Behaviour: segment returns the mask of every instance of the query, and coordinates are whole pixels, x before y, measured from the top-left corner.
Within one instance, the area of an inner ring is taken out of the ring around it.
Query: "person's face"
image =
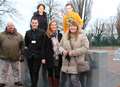
[[[40,7],[39,5],[38,11],[42,13],[43,13],[45,9],[44,8],[42,5]]]
[[[56,22],[52,22],[50,26],[50,28],[53,33],[56,32],[57,27],[57,23]]]
[[[71,12],[73,9],[71,5],[67,5],[69,6],[66,6],[66,10],[67,12]]]
[[[34,20],[34,18],[31,22],[32,30],[34,30],[38,28],[38,20]]]
[[[13,23],[11,22],[10,21],[7,25],[7,32],[12,33],[14,33],[15,29],[15,27]]]
[[[77,26],[73,25],[70,25],[69,27],[69,31],[72,33],[76,33],[77,31]]]

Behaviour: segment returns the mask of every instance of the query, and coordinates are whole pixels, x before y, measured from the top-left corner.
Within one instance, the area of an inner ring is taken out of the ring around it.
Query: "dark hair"
[[[73,7],[72,3],[68,3],[64,6],[68,7],[66,6],[71,6],[73,9]]]
[[[37,7],[38,10],[40,6],[44,6],[43,7],[45,10],[45,5],[40,3]]]
[[[38,22],[38,18],[33,16],[31,19],[31,23],[32,21],[33,20],[37,20]]]
[[[30,24],[30,28],[32,28],[31,24],[32,20],[37,20],[38,22],[38,18],[33,16],[31,19]]]

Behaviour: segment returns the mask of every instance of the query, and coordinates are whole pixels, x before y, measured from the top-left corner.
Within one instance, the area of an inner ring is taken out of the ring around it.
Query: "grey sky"
[[[21,16],[20,18],[16,18],[16,19],[15,23],[18,30],[18,31],[24,35],[25,31],[29,29],[30,21],[32,15],[35,10],[36,12],[36,8],[38,4],[39,0],[33,0],[35,1],[33,4],[32,0],[13,0],[15,1],[15,5],[21,15]],[[119,2],[120,4],[120,0],[94,0],[94,2],[92,10],[92,18],[105,18],[107,17],[116,15],[116,11],[117,13],[116,9]],[[62,9],[67,1],[68,3],[68,0],[56,0],[61,6]],[[7,15],[6,22],[9,18]]]

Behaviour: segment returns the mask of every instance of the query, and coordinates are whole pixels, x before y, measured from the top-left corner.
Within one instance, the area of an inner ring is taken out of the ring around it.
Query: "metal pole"
[[[82,20],[84,20],[85,11],[86,1],[87,0],[84,0],[84,2],[82,14]]]

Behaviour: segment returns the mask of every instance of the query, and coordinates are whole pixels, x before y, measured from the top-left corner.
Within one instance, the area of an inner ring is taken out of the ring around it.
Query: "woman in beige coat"
[[[87,53],[89,46],[89,42],[86,36],[80,28],[79,26],[81,26],[75,21],[73,20],[69,22],[69,29],[68,33],[65,34],[62,39],[60,43],[60,47],[59,49],[62,54],[63,54],[62,63],[61,74],[60,87],[81,87],[81,84],[79,78],[79,74],[78,74],[76,61],[77,59],[77,62],[84,61],[85,61],[85,54]]]

